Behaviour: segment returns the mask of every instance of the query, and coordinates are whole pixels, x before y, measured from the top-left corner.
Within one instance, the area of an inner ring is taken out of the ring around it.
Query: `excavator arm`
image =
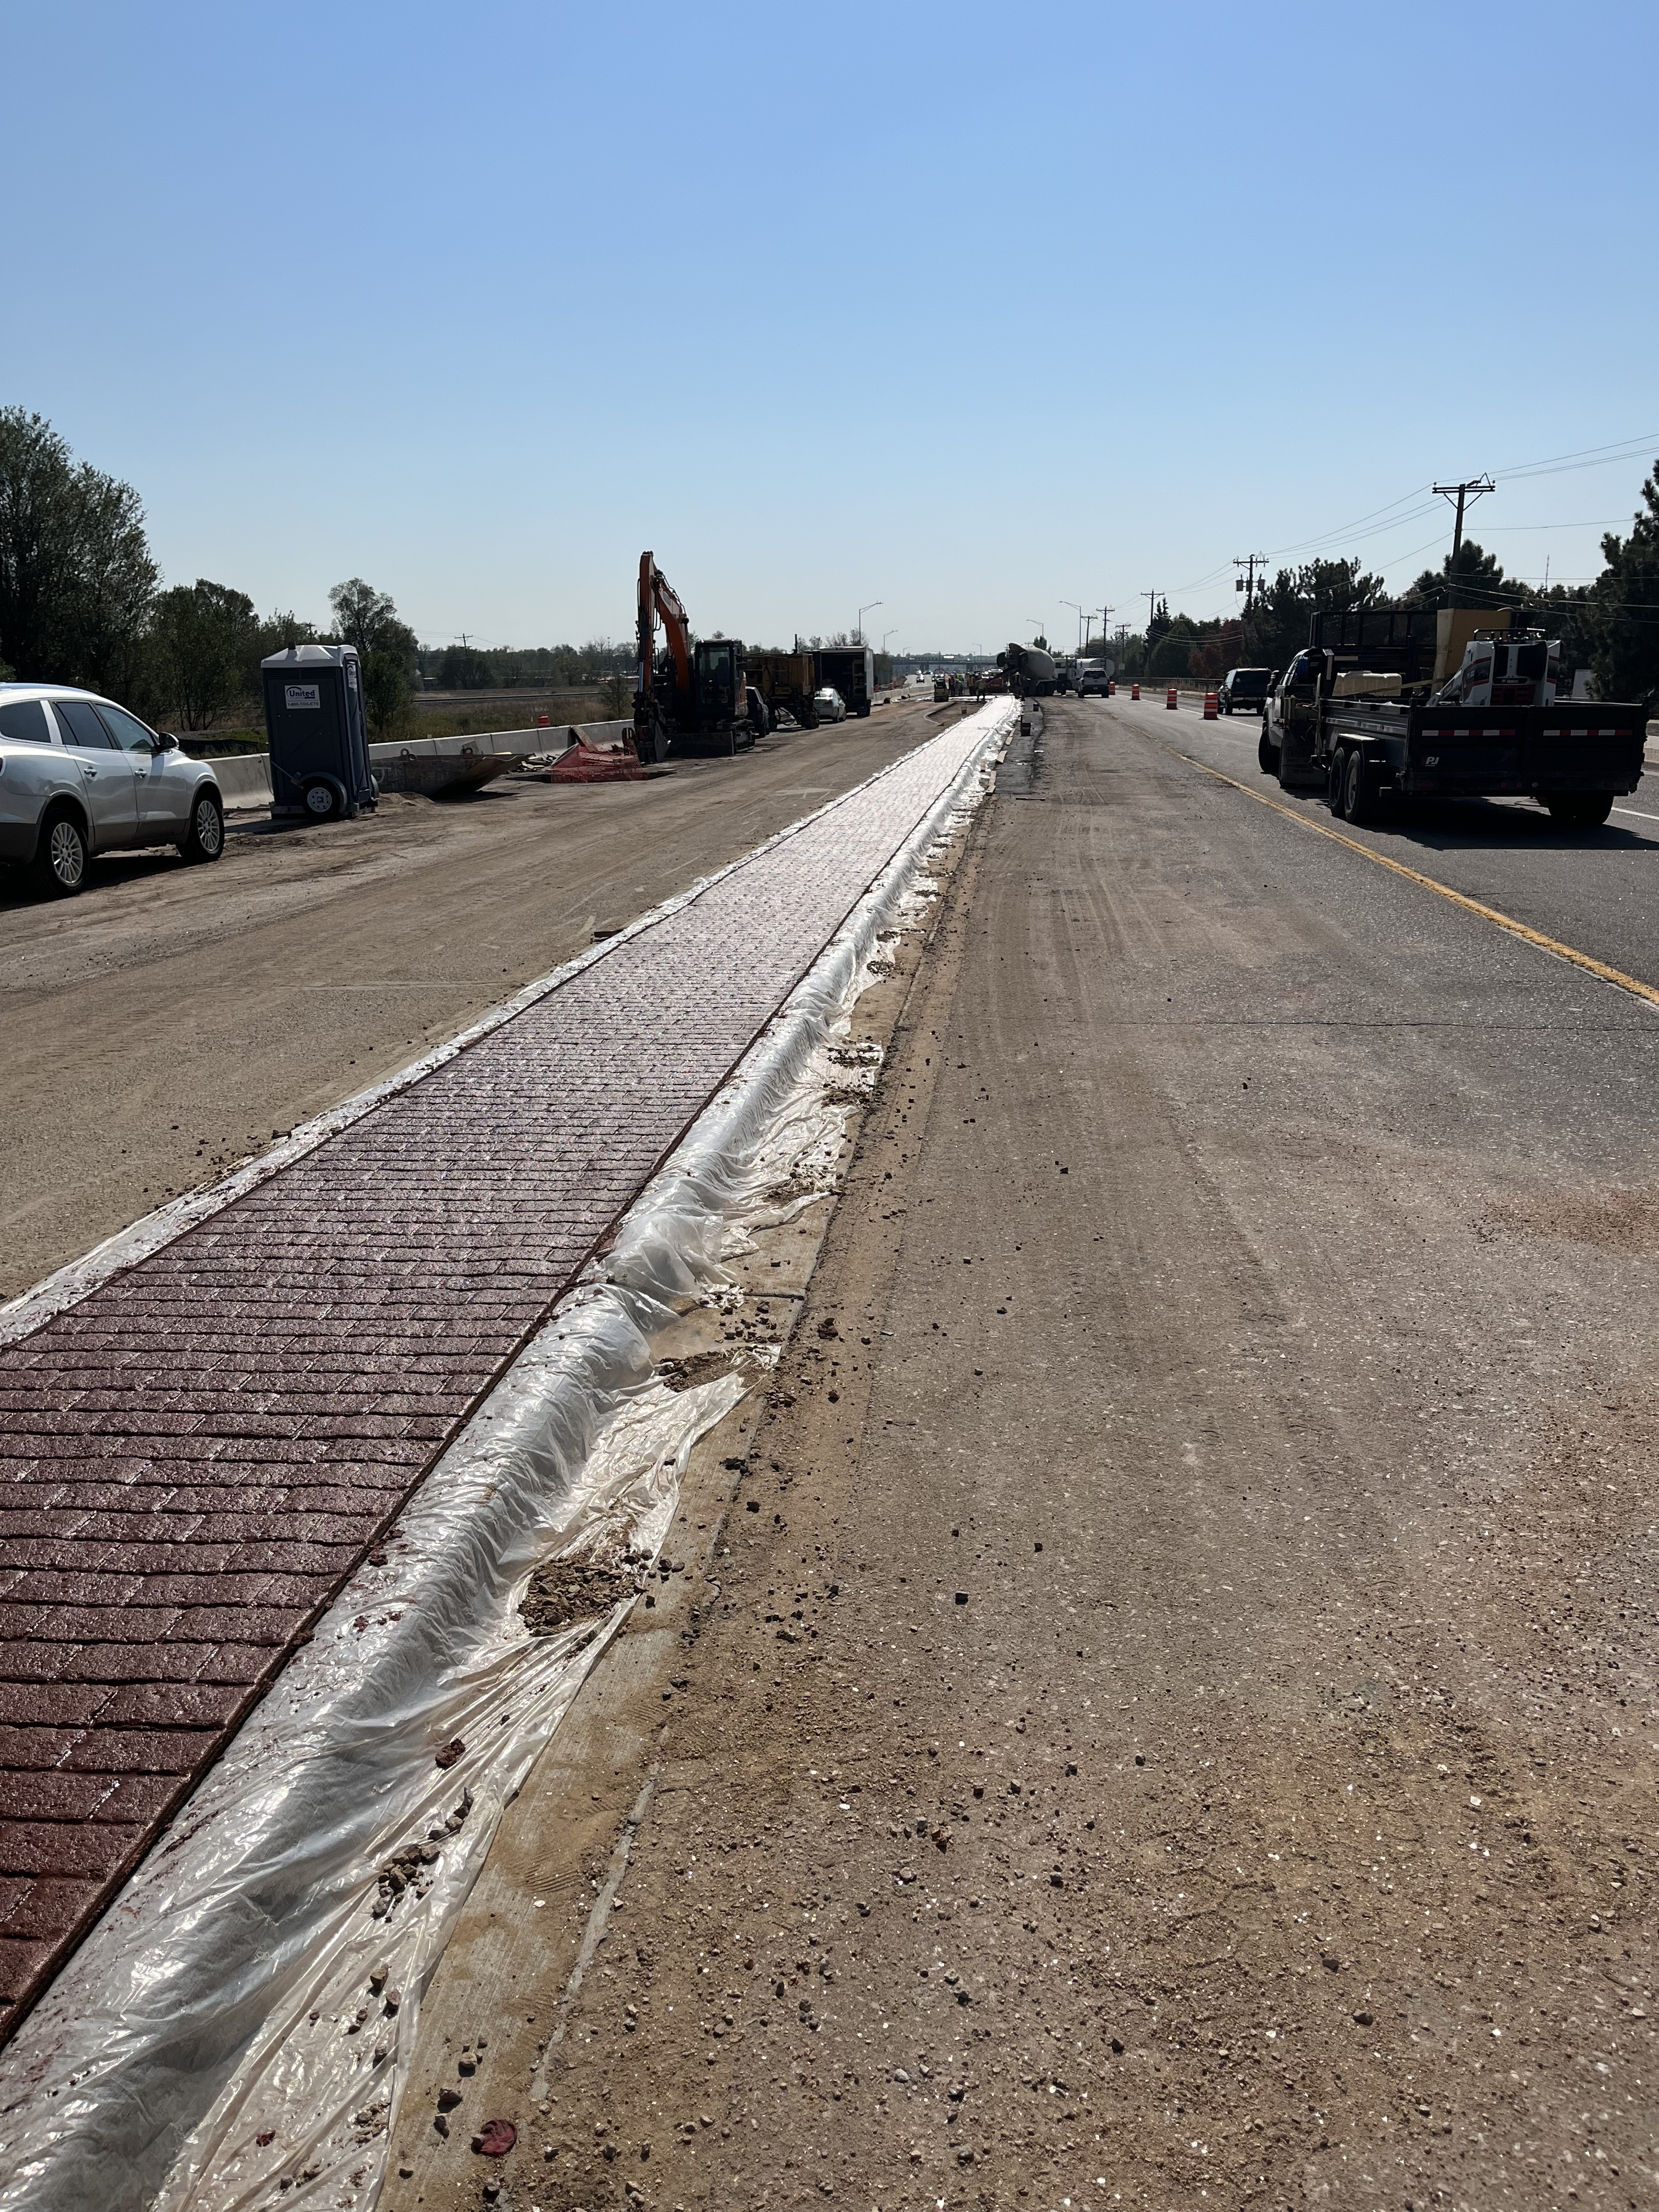
[[[659,616],[663,623],[674,666],[676,691],[683,697],[689,696],[692,684],[691,653],[688,618],[682,602],[656,565],[653,554],[647,550],[641,556],[638,598],[639,690],[648,702],[653,695],[655,627]]]

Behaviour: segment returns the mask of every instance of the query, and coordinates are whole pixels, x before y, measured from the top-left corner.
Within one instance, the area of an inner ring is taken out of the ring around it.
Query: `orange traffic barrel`
[[[1115,696],[1115,681],[1109,679],[1108,687],[1108,696]]]
[[[1138,701],[1140,696],[1140,687],[1139,682],[1133,682],[1132,685],[1131,696],[1133,701]]]
[[[1206,692],[1203,708],[1203,718],[1206,720],[1217,719],[1218,712],[1218,695],[1213,689]]]
[[[1166,699],[1166,708],[1176,709],[1178,705],[1178,690],[1176,685],[1171,684],[1167,688]]]

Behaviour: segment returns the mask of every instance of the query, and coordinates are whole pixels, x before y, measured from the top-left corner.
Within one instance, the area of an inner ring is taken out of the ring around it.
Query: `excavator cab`
[[[698,641],[694,650],[697,723],[701,732],[708,733],[725,732],[746,716],[745,672],[741,643],[735,640]]]

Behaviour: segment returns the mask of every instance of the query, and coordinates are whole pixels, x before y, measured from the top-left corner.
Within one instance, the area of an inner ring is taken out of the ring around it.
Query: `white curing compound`
[[[737,1374],[677,1394],[653,1379],[651,1340],[684,1302],[720,1284],[725,1241],[794,1162],[824,1148],[826,1051],[860,988],[878,931],[912,910],[927,853],[978,799],[1012,713],[999,703],[964,724],[961,763],[927,815],[628,1215],[611,1251],[564,1301],[422,1486],[395,1529],[384,1566],[361,1569],[0,2058],[0,2204],[51,2212],[230,2212],[280,2203],[367,2212],[380,2194],[392,2123],[415,2045],[421,1996],[508,1802],[629,1608],[561,1635],[532,1637],[517,1611],[533,1567],[608,1526],[628,1525],[634,1547],[655,1553],[670,1526],[689,1450],[749,1387]],[[397,1853],[425,1842],[432,1851],[390,1912],[376,1917],[380,1869]],[[95,1268],[70,1268],[17,1306],[52,1311],[112,1261],[103,1247]],[[186,1224],[172,1209],[167,1232],[154,1220],[127,1232],[117,1265]],[[364,1108],[355,1102],[278,1150],[285,1158]],[[441,1771],[433,1751],[459,1738],[465,1749]],[[551,977],[510,1002],[515,1008],[543,994]],[[371,1971],[388,1971],[371,2001]]]

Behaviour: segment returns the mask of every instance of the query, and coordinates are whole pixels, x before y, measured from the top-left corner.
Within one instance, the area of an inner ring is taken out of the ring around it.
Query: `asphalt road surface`
[[[915,984],[747,1472],[699,1607],[668,1654],[669,1763],[637,1832],[616,1929],[566,2015],[546,2119],[509,2056],[477,2094],[521,2129],[503,2194],[544,2207],[776,2205],[1500,2207],[1650,2204],[1655,2185],[1655,1330],[1659,1279],[1655,1011],[1171,756],[1171,745],[1255,782],[1253,730],[1096,701],[1054,702],[1045,734],[1005,768]],[[1361,835],[1553,935],[1659,982],[1655,848],[1639,821],[1586,840],[1486,807]],[[567,1966],[550,1957],[545,1986],[471,1989],[498,2053],[550,2033]],[[473,2172],[453,2186],[393,2181],[386,2205],[477,2201]],[[632,1803],[639,1773],[617,1749],[606,1802]]]
[[[1197,700],[1185,694],[1182,708],[1170,713],[1159,700],[1086,702],[1088,709],[1129,724],[1279,802],[1512,917],[1659,987],[1659,908],[1654,898],[1659,850],[1659,775],[1645,775],[1634,794],[1619,799],[1607,825],[1590,831],[1559,829],[1535,801],[1518,799],[1404,803],[1382,799],[1375,823],[1356,829],[1331,814],[1322,795],[1285,791],[1258,768],[1259,718],[1242,714],[1205,723]]]
[[[0,1121],[7,1133],[0,1195],[0,1298],[10,1297],[177,1193],[210,1182],[292,1127],[391,1073],[591,941],[595,929],[618,927],[864,778],[937,730],[929,700],[813,732],[780,732],[734,760],[685,763],[644,784],[556,787],[510,780],[457,803],[395,796],[360,821],[287,830],[232,817],[226,856],[212,867],[187,867],[169,850],[95,862],[87,890],[74,902],[42,902],[19,874],[0,874],[7,956],[1,990],[8,1048],[0,1066]]]

